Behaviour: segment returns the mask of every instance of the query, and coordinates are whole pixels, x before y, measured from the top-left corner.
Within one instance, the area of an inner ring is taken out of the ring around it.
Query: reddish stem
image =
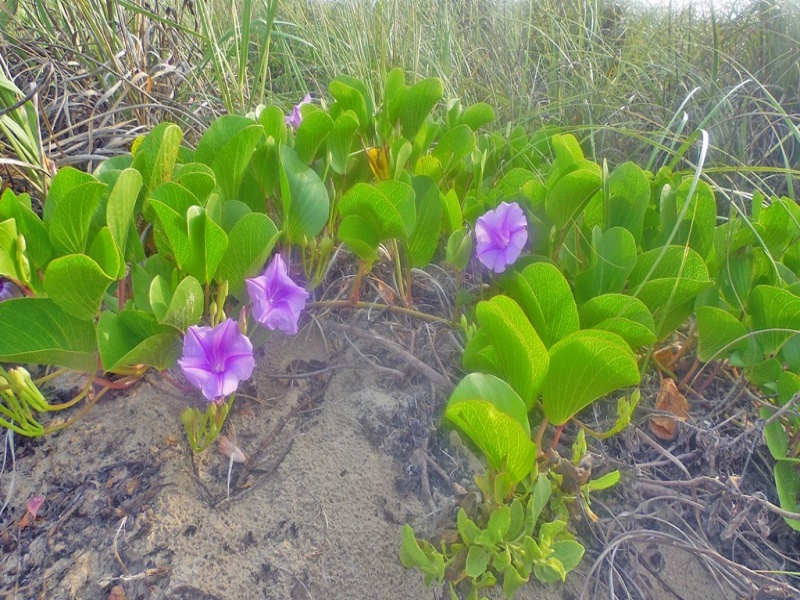
[[[560,424],[562,425],[557,426],[551,445],[551,450],[556,450],[560,439],[561,434],[563,430],[564,424]]]

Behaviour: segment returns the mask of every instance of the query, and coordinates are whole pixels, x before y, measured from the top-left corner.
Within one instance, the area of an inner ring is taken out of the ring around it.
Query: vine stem
[[[353,302],[349,300],[329,300],[323,301],[310,302],[306,306],[307,309],[328,309],[343,308],[368,309],[386,311],[399,314],[403,314],[423,321],[452,325],[451,320],[408,308],[384,304],[361,301]]]
[[[541,451],[541,447],[543,436],[548,424],[548,420],[546,416],[543,416],[542,420],[537,431],[536,436],[534,441],[536,445],[536,451],[539,456],[543,455],[543,452]]]

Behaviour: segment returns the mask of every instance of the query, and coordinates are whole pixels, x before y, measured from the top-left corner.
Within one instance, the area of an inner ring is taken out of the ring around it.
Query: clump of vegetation
[[[507,598],[530,579],[562,582],[584,557],[573,523],[578,509],[591,518],[590,494],[617,484],[618,470],[595,476],[586,461],[588,438],[606,439],[628,426],[641,395],[637,387],[653,368],[671,376],[658,351],[688,325],[697,361],[737,368],[757,391],[781,507],[772,507],[798,531],[800,421],[793,407],[800,396],[800,214],[794,195],[800,139],[796,123],[798,78],[786,61],[797,57],[790,5],[762,4],[727,14],[661,13],[602,3],[465,2],[434,7],[399,0],[371,3],[296,1],[291,10],[275,1],[166,4],[161,13],[125,0],[9,4],[0,15],[5,73],[0,80],[0,133],[13,158],[2,160],[10,184],[0,198],[0,363],[40,363],[88,373],[82,393],[64,405],[49,405],[28,372],[18,367],[0,371],[0,424],[26,436],[51,433],[41,415],[85,401],[85,411],[110,389],[132,386],[149,368],[168,373],[176,364],[207,402],[181,415],[191,447],[200,453],[219,436],[239,384],[250,377],[262,326],[292,335],[312,290],[322,286],[338,248],[348,251],[355,274],[348,307],[377,306],[360,300],[362,279],[381,263],[390,267],[404,314],[449,323],[463,345],[463,378],[451,393],[444,414],[486,458],[486,472],[475,478],[481,501],[472,515],[461,509],[450,537],[429,541],[404,528],[401,560],[458,597],[500,584]],[[458,289],[446,318],[419,313],[412,293],[415,270],[436,264],[453,272]],[[604,432],[582,411],[609,395],[616,400],[617,420]],[[46,56],[62,63],[27,91],[26,70]],[[81,121],[47,100],[61,89]],[[578,432],[569,451],[560,442],[565,426]],[[116,147],[120,131],[133,140],[127,152]],[[478,273],[481,285],[466,286],[463,273]],[[77,81],[91,81],[100,97],[92,98]],[[434,16],[423,25],[414,17],[418,10]]]

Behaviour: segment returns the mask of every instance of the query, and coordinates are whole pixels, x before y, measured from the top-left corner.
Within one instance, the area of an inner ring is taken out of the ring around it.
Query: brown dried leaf
[[[684,395],[678,389],[673,379],[669,378],[662,379],[656,403],[655,409],[661,412],[670,413],[676,417],[665,417],[657,416],[651,417],[649,422],[651,430],[655,436],[662,440],[669,441],[674,440],[676,433],[677,421],[682,421],[688,418],[690,406]]]
[[[127,598],[124,590],[121,585],[117,585],[112,588],[109,595],[108,600],[127,600]]]

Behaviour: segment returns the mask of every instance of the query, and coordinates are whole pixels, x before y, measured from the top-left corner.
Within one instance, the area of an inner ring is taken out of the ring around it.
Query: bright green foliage
[[[492,467],[499,470],[504,467],[515,483],[525,478],[533,467],[536,449],[531,439],[526,405],[517,393],[503,380],[489,374],[473,373],[462,380],[452,394],[446,408],[445,416],[461,428],[484,453]]]
[[[550,366],[542,388],[542,399],[545,415],[555,425],[563,424],[596,399],[618,389],[639,383],[640,376],[636,359],[627,342],[617,334],[606,331],[589,329],[575,332],[564,338],[550,348]]]

